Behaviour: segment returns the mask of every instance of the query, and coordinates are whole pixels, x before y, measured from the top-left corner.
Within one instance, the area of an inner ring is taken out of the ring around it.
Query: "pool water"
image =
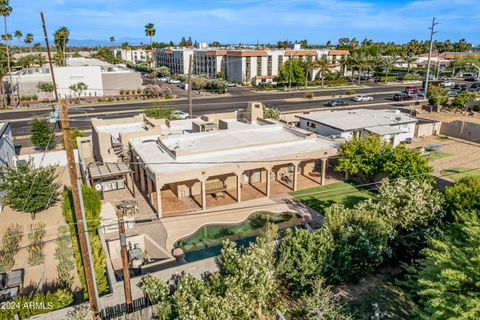
[[[208,225],[201,228],[190,236],[176,242],[174,246],[184,249],[185,254],[185,261],[190,262],[220,255],[223,245],[223,241],[228,239],[237,243],[237,246],[246,246],[255,241],[264,226],[268,223],[273,223],[278,225],[279,229],[285,229],[301,225],[303,220],[297,214],[289,212],[279,213],[274,213],[263,211],[254,213],[242,223],[233,225]]]

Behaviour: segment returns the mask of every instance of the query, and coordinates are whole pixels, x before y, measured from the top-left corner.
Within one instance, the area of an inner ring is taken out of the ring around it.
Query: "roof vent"
[[[395,119],[396,121],[400,121],[401,119],[401,117],[396,117]]]

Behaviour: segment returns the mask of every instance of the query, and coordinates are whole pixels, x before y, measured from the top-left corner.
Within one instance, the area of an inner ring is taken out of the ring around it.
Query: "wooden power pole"
[[[117,204],[117,213],[119,232],[119,237],[121,249],[121,253],[124,289],[125,300],[127,307],[127,312],[132,312],[132,295],[131,288],[129,266],[128,251],[126,239],[124,220],[124,216],[127,210],[131,209],[131,207],[135,205],[134,201],[125,200]]]
[[[65,101],[60,101],[58,97],[54,74],[53,65],[51,59],[50,51],[44,16],[42,11],[41,15],[50,67],[50,71],[52,78],[55,97],[59,105],[60,115],[59,114],[63,136],[64,146],[66,153],[68,170],[74,205],[74,212],[78,234],[79,241],[88,293],[91,307],[95,314],[99,314],[99,305],[96,296],[93,274],[94,270],[90,259],[86,235],[86,231],[82,215],[81,205],[79,191],[77,184],[77,168],[74,155],[70,129],[69,124],[68,110]]]
[[[189,57],[189,61],[188,82],[188,110],[189,116],[192,120],[193,116],[193,112],[192,95],[192,62],[193,52]]]

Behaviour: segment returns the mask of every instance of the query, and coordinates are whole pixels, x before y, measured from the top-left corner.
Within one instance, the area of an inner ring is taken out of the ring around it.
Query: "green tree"
[[[419,180],[426,180],[430,182],[435,181],[431,175],[433,169],[429,164],[427,159],[420,154],[419,150],[407,148],[405,145],[398,145],[392,149],[388,149],[383,153],[379,159],[378,159],[381,165],[379,174],[384,175],[393,179],[400,178],[400,177],[411,178]]]
[[[28,33],[25,35],[24,42],[25,44],[30,47],[30,51],[32,51],[31,45],[34,40],[34,35],[32,33]]]
[[[321,80],[321,87],[325,86],[324,85],[324,81],[325,77],[330,71],[330,67],[331,63],[329,62],[327,57],[326,55],[322,55],[317,62],[315,68],[320,76]]]
[[[151,50],[153,50],[152,41],[152,37],[155,36],[156,31],[153,23],[147,23],[149,24],[145,25],[145,35],[149,38]]]
[[[422,317],[426,319],[480,319],[480,262],[479,258],[480,238],[480,219],[478,214],[472,211],[458,212],[456,221],[446,227],[445,231],[439,239],[431,239],[431,247],[423,249],[424,258],[418,262],[419,266],[413,276],[416,281],[412,286],[413,291],[418,295],[423,311]]]
[[[161,66],[161,67],[156,68],[157,74],[161,77],[168,77],[172,74],[171,73],[169,68],[165,66]]]
[[[173,110],[170,108],[162,106],[162,107],[149,108],[144,110],[144,113],[147,117],[155,119],[160,119],[177,120],[178,118],[173,114]]]
[[[265,106],[263,108],[263,115],[264,119],[280,120],[280,112],[277,108]]]
[[[0,15],[2,15],[4,19],[4,35],[2,35],[2,39],[4,39],[5,43],[6,54],[7,66],[7,70],[9,75],[10,81],[9,80],[10,85],[13,83],[11,69],[11,65],[9,47],[9,40],[12,40],[11,39],[11,34],[9,39],[7,29],[7,18],[11,13],[13,9],[12,8],[9,4],[9,0],[2,0],[0,3]],[[11,95],[12,99],[12,104],[15,104],[14,99],[15,99],[15,95]],[[9,91],[13,93],[13,90]]]
[[[475,211],[480,212],[480,176],[472,176],[463,178],[456,182],[452,185],[448,186],[444,189],[445,200],[447,208],[450,212],[463,211]]]
[[[438,108],[444,105],[448,102],[448,93],[446,89],[439,86],[435,86],[431,85],[429,88],[427,95],[427,98],[430,104],[435,107]]]
[[[157,277],[151,275],[147,275],[143,277],[141,282],[139,286],[148,299],[154,304],[156,304],[158,309],[157,314],[160,320],[167,320],[171,319],[173,301],[172,301],[169,293],[169,289],[166,284],[166,283]]]
[[[322,241],[323,239],[318,232],[311,232],[307,230],[300,229],[294,235],[290,230],[282,240],[280,244],[277,270],[287,288],[296,296],[312,292],[314,284],[313,279],[321,275],[323,269],[324,263],[325,252],[330,249],[331,243]]]
[[[85,136],[85,132],[82,130],[78,128],[74,128],[71,130],[71,134],[72,144],[73,148],[76,149],[78,148],[77,141],[76,137],[83,137]]]
[[[38,147],[47,148],[50,146],[55,144],[55,133],[54,129],[49,122],[48,118],[41,118],[35,117],[32,119],[31,132],[31,140],[33,144]]]
[[[82,96],[84,92],[88,90],[88,86],[83,82],[79,82],[69,86],[69,89],[78,97],[78,101],[80,101],[80,97]]]
[[[385,71],[385,83],[389,82],[388,81],[388,75],[390,71],[394,68],[398,61],[399,60],[397,56],[393,55],[394,56],[388,56],[383,58],[383,67]]]
[[[305,71],[305,89],[307,88],[308,84],[309,76],[311,71],[312,71],[316,68],[317,62],[318,61],[313,60],[312,56],[308,56],[305,60],[301,61],[301,64]]]
[[[31,213],[33,219],[36,213],[45,209],[53,205],[57,202],[59,195],[59,189],[60,185],[57,181],[56,166],[51,166],[35,168],[32,160],[24,164],[19,164],[16,168],[12,167],[5,167],[0,170],[0,190],[4,190],[4,196],[3,200],[4,204],[9,206],[14,210]]]
[[[14,33],[14,36],[18,39],[19,45],[19,49],[21,53],[21,39],[23,36],[22,32],[20,30],[16,30]]]
[[[57,52],[56,57],[57,55],[57,62],[61,66],[66,66],[66,55],[67,45],[69,40],[70,32],[68,28],[64,26],[57,29],[54,34],[54,43],[56,47]]]
[[[111,36],[109,39],[109,40],[113,47],[115,44],[115,42],[116,40],[114,36]]]
[[[48,101],[50,101],[50,97],[54,90],[54,88],[53,83],[49,82],[38,82],[36,86],[39,91],[46,94],[48,98]]]
[[[475,101],[476,98],[477,100],[478,95],[477,93],[465,91],[461,91],[454,99],[452,103],[452,107],[458,109],[466,109],[471,102]]]
[[[290,82],[294,85],[300,85],[304,84],[305,80],[305,72],[303,68],[299,59],[292,58],[286,61],[282,66],[279,71],[276,81],[280,83],[287,84]]]
[[[344,320],[351,319],[346,313],[335,294],[332,292],[332,288],[330,286],[326,286],[323,279],[320,278],[314,281],[312,293],[308,294],[303,297],[304,306],[303,311],[305,317],[301,319],[310,320]]]
[[[20,225],[16,224],[17,225],[10,225],[5,231],[2,237],[2,249],[0,249],[0,272],[4,273],[11,270],[15,263],[14,259],[20,248],[20,242],[23,236],[23,229]]]

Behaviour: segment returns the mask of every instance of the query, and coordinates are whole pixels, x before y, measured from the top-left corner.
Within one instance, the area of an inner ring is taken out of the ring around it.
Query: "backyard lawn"
[[[335,203],[339,203],[351,208],[360,201],[373,197],[375,193],[364,188],[357,187],[357,184],[351,181],[339,182],[317,187],[302,190],[290,193],[295,198],[320,213],[324,212],[326,208]]]
[[[428,160],[432,161],[440,159],[447,157],[452,156],[452,154],[439,150],[435,150],[437,149],[430,151],[430,153],[427,157]]]
[[[444,177],[449,178],[453,180],[458,180],[465,177],[472,176],[479,176],[480,174],[480,169],[475,169],[463,167],[456,167],[454,168],[449,168],[441,171],[441,175]]]

